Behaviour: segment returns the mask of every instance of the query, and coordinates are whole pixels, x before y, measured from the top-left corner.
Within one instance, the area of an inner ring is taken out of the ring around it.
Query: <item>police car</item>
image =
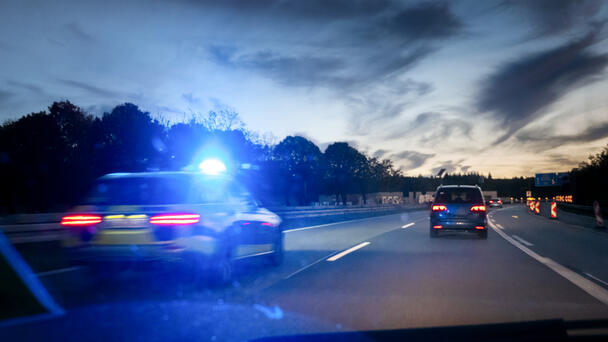
[[[66,232],[63,244],[72,260],[84,262],[143,260],[159,260],[185,262],[193,272],[211,272],[218,281],[225,282],[231,278],[233,260],[263,255],[274,265],[281,264],[283,256],[283,236],[280,217],[264,208],[260,207],[248,191],[233,178],[222,175],[209,175],[197,172],[146,172],[142,173],[118,173],[105,175],[97,180],[91,192],[84,202],[62,218],[61,223]]]

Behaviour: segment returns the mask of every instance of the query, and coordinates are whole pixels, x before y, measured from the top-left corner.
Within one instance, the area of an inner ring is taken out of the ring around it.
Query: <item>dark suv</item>
[[[430,221],[430,237],[437,237],[440,231],[450,230],[459,231],[471,231],[476,232],[482,240],[487,238],[486,217],[486,208],[481,190],[478,186],[462,185],[447,185],[438,187],[436,192],[434,201],[431,208]]]

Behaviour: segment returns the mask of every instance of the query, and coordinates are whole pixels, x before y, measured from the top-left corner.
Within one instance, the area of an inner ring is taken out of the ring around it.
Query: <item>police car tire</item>
[[[284,254],[284,246],[282,232],[281,234],[276,240],[273,245],[273,252],[270,256],[270,262],[272,266],[278,266],[283,262]]]
[[[233,269],[232,260],[227,256],[218,259],[215,263],[212,268],[211,275],[211,280],[212,284],[218,285],[222,285],[226,284],[232,280],[232,273]]]

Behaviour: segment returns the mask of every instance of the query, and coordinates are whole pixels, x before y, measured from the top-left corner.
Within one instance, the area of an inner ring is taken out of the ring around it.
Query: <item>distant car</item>
[[[209,272],[217,281],[226,282],[231,278],[233,260],[256,256],[265,256],[275,265],[281,263],[283,256],[283,236],[280,217],[268,210],[260,207],[245,188],[232,178],[224,176],[211,176],[193,172],[149,172],[112,174],[99,178],[94,185],[93,190],[83,203],[62,218],[61,224],[67,231],[63,244],[73,261],[94,264],[105,261],[123,261],[132,260],[141,261],[156,260],[180,262],[191,272]]]
[[[447,185],[438,187],[431,207],[430,220],[430,237],[433,238],[438,236],[441,231],[471,231],[477,233],[481,239],[487,239],[486,216],[486,210],[481,189],[477,186],[463,185]]]
[[[503,203],[502,200],[498,199],[491,199],[488,201],[488,205],[491,207],[496,207],[501,208],[503,207]]]

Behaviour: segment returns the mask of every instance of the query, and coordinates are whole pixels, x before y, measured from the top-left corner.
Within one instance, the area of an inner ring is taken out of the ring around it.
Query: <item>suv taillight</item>
[[[102,222],[102,217],[98,215],[80,214],[74,215],[69,215],[62,217],[60,224],[63,226],[89,226],[97,224]]]
[[[432,211],[435,212],[439,212],[448,210],[446,209],[448,208],[444,205],[433,205],[432,207]]]
[[[486,206],[484,205],[474,205],[476,206],[472,206],[470,210],[472,211],[470,212],[486,212]]]
[[[156,225],[186,225],[198,223],[200,220],[200,214],[161,214],[163,215],[158,215],[150,217],[149,222]]]

